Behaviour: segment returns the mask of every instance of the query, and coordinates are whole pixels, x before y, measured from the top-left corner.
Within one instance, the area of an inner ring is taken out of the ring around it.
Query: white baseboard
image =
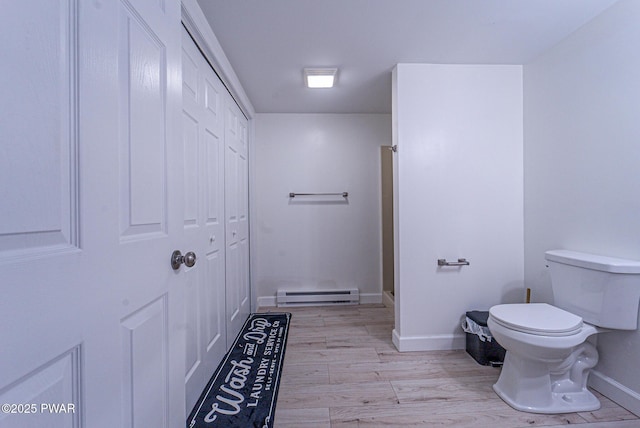
[[[359,304],[377,304],[382,303],[382,293],[362,293],[358,296],[360,297]],[[259,296],[257,299],[257,307],[273,307],[277,306],[276,296]]]
[[[394,298],[388,291],[384,291],[382,295],[382,303],[387,307],[394,308]]]
[[[420,351],[449,350],[465,349],[466,343],[466,336],[463,334],[459,334],[440,335],[400,337],[395,328],[393,331],[392,340],[399,352]]]
[[[277,306],[276,301],[276,296],[262,296],[258,297],[257,302],[258,307],[273,307]]]
[[[360,304],[377,304],[382,303],[382,293],[360,293]]]
[[[640,417],[640,393],[634,391],[596,370],[591,370],[588,385],[593,388],[605,396],[631,412]]]

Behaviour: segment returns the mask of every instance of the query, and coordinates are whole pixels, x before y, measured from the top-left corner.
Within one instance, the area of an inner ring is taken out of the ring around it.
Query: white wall
[[[401,350],[452,349],[464,347],[464,334],[458,325],[467,310],[487,310],[492,305],[505,302],[521,302],[523,297],[523,179],[522,138],[522,66],[399,64],[394,71],[393,102],[394,139],[398,146],[395,168],[396,303],[395,344]],[[437,268],[437,258],[455,259],[465,257],[471,264],[460,268]]]
[[[553,296],[543,257],[545,250],[561,248],[640,260],[640,56],[637,51],[640,44],[640,2],[631,0],[618,3],[551,50],[524,67],[525,163],[525,282],[533,291],[532,300],[553,302]],[[600,361],[590,380],[598,389],[640,415],[640,331],[602,334],[598,338]]]
[[[252,279],[258,292],[258,305],[274,304],[274,295],[279,288],[294,289],[304,288],[321,289],[358,287],[362,296],[361,302],[381,302],[381,217],[380,194],[380,145],[391,145],[391,116],[382,114],[257,114],[255,120],[255,136],[252,163],[254,186],[252,193],[254,227],[252,231],[253,259]],[[288,192],[338,192],[349,191],[348,200],[341,197],[301,197],[290,200]]]

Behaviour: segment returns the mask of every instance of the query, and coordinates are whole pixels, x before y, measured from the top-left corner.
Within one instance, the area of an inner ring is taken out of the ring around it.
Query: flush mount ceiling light
[[[306,68],[303,70],[304,74],[304,78],[305,86],[309,88],[330,88],[334,86],[335,79],[337,71],[337,68]]]

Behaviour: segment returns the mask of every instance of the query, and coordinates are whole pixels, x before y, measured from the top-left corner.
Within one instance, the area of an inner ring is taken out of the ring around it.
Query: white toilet
[[[536,413],[562,413],[597,410],[600,406],[599,400],[586,388],[589,371],[598,362],[598,353],[594,345],[585,340],[593,334],[614,330],[637,330],[640,295],[640,262],[562,250],[555,250],[544,253],[550,270],[555,306],[544,303],[522,304],[505,304],[493,306],[489,311],[488,326],[493,337],[507,350],[503,367],[499,378],[493,389],[507,403],[518,410]]]

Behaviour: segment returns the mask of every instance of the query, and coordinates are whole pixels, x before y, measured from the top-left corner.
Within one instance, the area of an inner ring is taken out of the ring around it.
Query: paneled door
[[[226,351],[225,286],[224,201],[224,103],[226,90],[184,28],[182,32],[183,103],[184,185],[184,231],[187,247],[196,249],[199,259],[196,265],[187,272],[188,278],[186,293],[186,373],[185,377],[187,410],[192,408]]]
[[[190,273],[182,266],[173,271],[170,261],[172,251],[185,244],[184,179],[180,109],[182,80],[181,75],[180,1],[159,1],[129,0],[83,2],[75,0],[37,0],[26,2],[7,2],[0,17],[2,45],[0,115],[0,290],[0,403],[8,403],[0,415],[1,428],[54,427],[179,427],[185,424],[184,375],[185,324],[183,290]]]
[[[225,215],[226,237],[226,291],[227,343],[230,346],[250,312],[249,256],[248,215],[248,125],[247,120],[229,94],[226,102],[225,123]]]

